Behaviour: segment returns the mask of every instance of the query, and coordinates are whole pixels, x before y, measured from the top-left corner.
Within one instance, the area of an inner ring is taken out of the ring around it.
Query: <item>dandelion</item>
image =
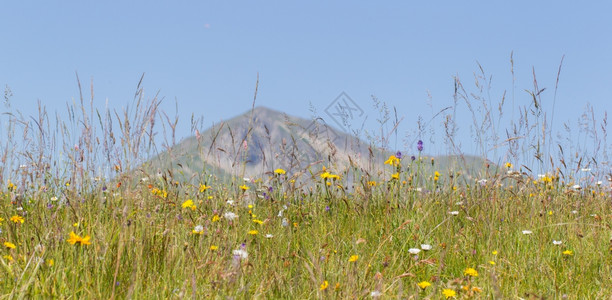
[[[464,271],[464,275],[475,277],[479,276],[478,275],[478,272],[473,268],[466,268]]]
[[[241,185],[239,188],[244,191],[248,190],[249,188],[249,187],[245,185]]]
[[[202,193],[211,188],[211,187],[204,184],[200,184],[199,187],[199,192]]]
[[[494,255],[497,255],[499,253],[497,252],[499,251],[496,250],[492,251],[493,256]]]
[[[377,181],[368,181],[367,184],[368,186],[375,187],[377,183],[375,182]]]
[[[186,201],[182,203],[182,208],[191,208],[193,210],[197,209],[196,208],[195,204],[194,204],[193,200],[189,199],[187,200]]]
[[[212,251],[216,251],[218,248],[219,247],[215,245],[211,245],[209,249]]]
[[[430,283],[426,281],[422,281],[417,284],[421,289],[425,289],[430,286],[431,286],[431,283]]]
[[[279,168],[275,170],[274,173],[276,175],[282,175],[286,174],[286,171],[283,169]]]
[[[48,267],[52,267],[54,264],[54,260],[52,259],[48,259],[47,261],[47,265]]]
[[[215,214],[215,216],[214,214],[211,220],[211,222],[214,222],[212,223],[219,221],[220,219],[219,215]]]
[[[90,240],[90,236],[88,235],[84,237],[81,237],[77,235],[72,231],[71,230],[69,239],[67,239],[67,242],[73,245],[77,244],[82,245],[89,245],[91,244]]]
[[[505,164],[506,168],[510,169],[514,168],[513,167],[512,163],[508,162]]]
[[[204,227],[201,225],[197,225],[197,227],[196,225],[192,231],[193,234],[200,234],[200,235],[204,233]]]
[[[569,250],[566,250],[561,253],[566,256],[571,256],[573,255],[573,251]]]
[[[16,247],[16,245],[12,243],[7,241],[8,242],[4,242],[3,245],[8,249],[15,249]]]
[[[359,256],[357,255],[354,255],[350,256],[350,257],[348,261],[351,262],[356,262],[358,260]]]
[[[323,291],[327,289],[329,285],[328,281],[326,279],[320,286],[320,290]]]
[[[258,231],[256,230],[252,230],[248,231],[248,234],[251,235],[257,235],[258,233]]]
[[[15,191],[17,189],[16,185],[9,180],[7,182],[7,189],[10,191]]]
[[[392,166],[396,166],[400,164],[400,159],[398,158],[394,155],[390,155],[389,159],[384,162],[384,164],[388,164]]]
[[[411,248],[407,251],[411,254],[415,255],[421,252],[421,249],[415,248]]]
[[[18,215],[15,215],[11,217],[10,220],[11,221],[17,224],[18,223],[19,223],[23,224],[25,220],[24,218]]]
[[[14,260],[12,256],[10,255],[5,255],[2,257],[10,262],[12,262]]]
[[[454,290],[450,289],[443,289],[442,293],[445,297],[446,299],[451,298],[457,297],[456,296],[456,292]]]
[[[489,261],[490,266],[491,265],[495,265],[496,264],[495,261]]]

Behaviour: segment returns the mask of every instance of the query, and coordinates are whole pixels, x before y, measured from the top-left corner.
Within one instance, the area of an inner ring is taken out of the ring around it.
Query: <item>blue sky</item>
[[[458,76],[468,90],[474,90],[474,72],[479,72],[477,61],[492,78],[490,101],[497,104],[505,90],[508,103],[514,102],[515,107],[529,105],[530,97],[524,90],[533,88],[532,69],[536,72],[540,88],[546,88],[542,95],[542,106],[551,114],[556,76],[561,59],[565,54],[554,111],[554,127],[559,129],[565,120],[575,125],[587,102],[592,104],[599,119],[612,107],[612,20],[609,16],[612,5],[605,1],[574,2],[570,1],[425,1],[418,2],[312,1],[248,1],[231,3],[223,1],[6,1],[1,4],[0,84],[11,88],[13,106],[28,115],[39,99],[52,112],[64,113],[66,103],[78,98],[75,70],[85,86],[93,79],[96,106],[103,108],[107,99],[111,108],[119,109],[131,102],[140,76],[143,72],[145,93],[149,98],[157,93],[164,98],[162,108],[173,115],[176,102],[180,119],[178,137],[191,135],[189,120],[192,114],[203,116],[206,126],[249,110],[252,101],[256,78],[259,72],[257,104],[308,118],[311,106],[324,116],[324,110],[343,91],[365,111],[367,130],[377,130],[377,115],[372,105],[372,95],[396,109],[401,122],[391,148],[406,150],[418,138],[436,143],[435,152],[445,152],[440,138],[442,117],[435,118],[430,124],[438,129],[417,134],[417,121],[420,115],[426,122],[440,110],[453,104],[454,77]],[[477,153],[468,130],[472,120],[462,107],[459,114],[459,135],[464,153]],[[512,108],[507,106],[501,129],[509,125]],[[513,87],[510,64],[510,52],[514,54],[515,83]]]

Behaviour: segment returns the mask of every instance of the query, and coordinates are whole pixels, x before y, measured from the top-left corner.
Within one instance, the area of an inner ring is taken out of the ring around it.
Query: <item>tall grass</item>
[[[455,298],[608,299],[612,294],[612,264],[610,167],[607,155],[607,118],[597,122],[592,106],[583,114],[578,132],[568,129],[555,138],[541,101],[542,91],[536,81],[528,94],[530,103],[516,108],[520,117],[505,130],[499,119],[508,110],[505,95],[496,103],[487,91],[490,80],[480,65],[473,93],[456,77],[456,95],[451,106],[433,115],[430,122],[419,120],[416,137],[407,137],[409,149],[416,149],[415,141],[432,132],[436,120],[441,119],[447,153],[459,157],[459,163],[451,168],[440,165],[440,160],[414,150],[384,164],[391,152],[388,146],[402,119],[376,98],[380,130],[362,133],[370,140],[370,156],[364,165],[349,153],[349,165],[338,163],[343,152],[330,142],[327,160],[302,164],[298,142],[275,144],[266,127],[268,148],[280,156],[263,158],[261,176],[243,179],[254,121],[246,132],[231,132],[231,149],[217,144],[223,123],[207,137],[198,118],[191,119],[198,149],[212,165],[189,177],[182,177],[176,133],[178,119],[160,111],[157,95],[147,100],[140,79],[132,104],[119,111],[95,109],[92,82],[88,105],[81,92],[79,100],[67,105],[64,120],[58,113],[52,119],[42,104],[36,117],[23,116],[12,105],[10,88],[5,91],[6,110],[0,144],[1,224],[0,240],[2,244],[0,292],[8,298],[329,298],[442,298],[453,293]],[[467,108],[472,117],[472,136],[480,148],[480,155],[495,161],[479,160],[474,173],[466,171],[470,164],[458,139],[457,112]],[[231,157],[233,174],[221,174],[220,157]],[[289,171],[277,168],[274,159],[296,160]],[[150,161],[163,157],[165,162],[154,164]],[[86,240],[70,239],[71,232]],[[213,142],[204,148],[206,138]]]

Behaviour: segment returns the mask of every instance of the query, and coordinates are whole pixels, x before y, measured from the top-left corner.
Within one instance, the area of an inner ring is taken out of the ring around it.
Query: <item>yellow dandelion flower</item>
[[[17,189],[16,185],[9,180],[7,182],[7,189],[10,191],[15,191]]]
[[[499,253],[497,252],[499,251],[496,250],[492,251],[493,256],[494,255],[497,255]]]
[[[255,223],[260,224],[258,225],[263,225],[264,222],[260,220],[256,219],[251,220]]]
[[[256,230],[251,230],[247,233],[250,235],[257,235],[258,233],[258,231]]]
[[[218,246],[215,245],[211,245],[209,249],[212,251],[214,251],[218,249]]]
[[[25,220],[24,218],[18,215],[15,215],[11,217],[10,220],[11,221],[17,224],[18,223],[19,223],[23,224]]]
[[[359,256],[357,255],[354,255],[350,256],[350,257],[348,261],[351,262],[356,262],[358,260]]]
[[[202,193],[211,188],[211,187],[204,184],[200,184],[199,187],[199,192]]]
[[[566,256],[571,256],[573,255],[573,251],[569,250],[566,250],[561,253]]]
[[[82,245],[89,245],[91,244],[90,240],[90,236],[81,237],[77,235],[72,231],[71,230],[69,239],[67,239],[67,242],[73,245],[77,244]]]
[[[220,220],[220,216],[216,214],[212,217],[211,221],[214,222],[216,222]]]
[[[510,169],[513,168],[513,167],[512,163],[508,162],[505,164],[506,168]]]
[[[10,255],[4,255],[3,258],[9,261],[10,262],[14,261],[13,260],[13,257]]]
[[[375,187],[377,185],[376,181],[368,181],[367,184],[368,186]]]
[[[3,245],[8,249],[15,249],[16,247],[16,245],[12,243],[7,241],[8,242],[4,242]]]
[[[244,191],[248,190],[249,188],[249,187],[245,185],[241,185],[239,188]]]
[[[445,297],[446,299],[451,298],[457,297],[456,296],[456,292],[454,290],[450,289],[443,289],[442,293]]]
[[[431,283],[430,283],[426,281],[421,281],[423,282],[419,282],[417,285],[422,289],[425,289],[430,286],[431,286]]]
[[[495,261],[489,261],[490,266],[491,265],[495,265],[496,264]]]
[[[193,210],[197,209],[196,208],[195,204],[194,204],[193,200],[189,199],[187,200],[186,201],[182,203],[182,208],[191,208]]]
[[[478,275],[478,272],[473,268],[466,268],[464,271],[464,275],[475,277],[479,276]]]
[[[50,267],[54,265],[54,260],[52,259],[48,259],[47,262],[47,266]]]
[[[279,168],[275,170],[274,173],[276,175],[281,175],[286,174],[286,171],[283,169]]]
[[[329,285],[328,281],[326,279],[320,286],[320,290],[322,291],[327,289]]]

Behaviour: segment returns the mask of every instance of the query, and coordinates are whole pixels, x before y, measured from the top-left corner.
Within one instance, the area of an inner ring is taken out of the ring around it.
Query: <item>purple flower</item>
[[[330,209],[329,205],[328,207],[327,205],[325,209],[326,211],[327,213]]]
[[[395,153],[396,158],[401,159],[402,159],[402,153],[399,151],[397,151],[396,155]]]
[[[424,151],[423,150],[423,141],[421,140],[420,139],[417,143],[417,150],[420,152]]]
[[[416,160],[416,157],[415,156],[411,156],[411,160],[414,161]]]

